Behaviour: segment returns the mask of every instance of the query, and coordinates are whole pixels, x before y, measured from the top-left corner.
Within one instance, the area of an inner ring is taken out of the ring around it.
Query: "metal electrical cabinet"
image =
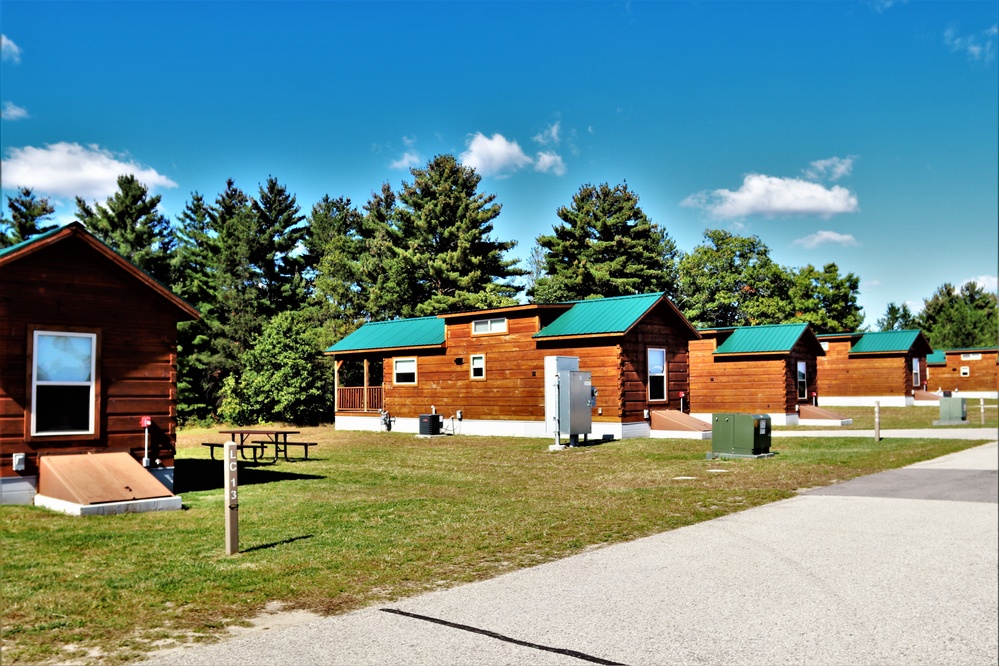
[[[967,422],[967,407],[965,398],[945,397],[941,397],[939,401],[940,409],[940,422]]]
[[[771,417],[767,415],[755,414],[719,413],[712,416],[712,453],[736,456],[758,456],[770,454],[771,436]]]
[[[566,356],[545,356],[544,361],[545,395],[545,416],[546,432],[558,435],[560,429],[559,425],[561,408],[560,407],[560,377],[570,372],[579,370],[579,358]]]
[[[585,371],[571,371],[559,375],[559,433],[571,435],[588,434],[592,431],[592,400],[593,396],[591,372]]]

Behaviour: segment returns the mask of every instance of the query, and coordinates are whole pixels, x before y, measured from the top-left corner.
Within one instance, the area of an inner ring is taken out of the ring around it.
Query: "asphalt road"
[[[695,525],[472,584],[328,618],[275,614],[255,628],[219,643],[160,652],[144,664],[196,666],[200,664],[488,665],[651,664],[743,665],[814,664],[873,666],[878,664],[995,665],[999,660],[999,488],[997,444],[993,443],[931,461],[803,493],[797,497]]]

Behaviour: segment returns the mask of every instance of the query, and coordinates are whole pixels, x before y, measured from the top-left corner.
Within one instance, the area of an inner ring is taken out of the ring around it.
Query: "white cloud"
[[[489,138],[477,131],[468,141],[468,149],[460,155],[461,163],[475,169],[480,175],[489,176],[505,177],[526,166],[532,164],[532,159],[525,154],[516,141],[510,141],[498,133]]]
[[[390,168],[395,169],[409,169],[417,166],[423,163],[423,160],[417,152],[413,151],[406,151],[400,158],[390,163]]]
[[[0,117],[4,120],[16,121],[28,117],[28,111],[8,101],[2,103],[2,108],[0,108]]]
[[[975,35],[959,35],[956,26],[951,25],[944,31],[943,38],[944,44],[954,52],[964,52],[971,61],[986,63],[990,63],[996,58],[996,44],[999,33],[999,26],[994,25],[982,32],[982,41]]]
[[[682,201],[680,205],[705,209],[714,217],[725,219],[741,218],[753,215],[762,215],[768,217],[801,215],[828,218],[837,214],[857,212],[859,208],[857,196],[842,186],[827,188],[819,184],[795,178],[780,178],[758,174],[748,174],[739,190],[720,189],[692,194]]]
[[[987,292],[994,293],[999,292],[999,276],[983,275],[976,277],[967,279],[961,282],[961,285],[966,284],[968,282],[975,282],[981,288]]]
[[[150,189],[178,187],[176,182],[152,169],[95,145],[83,146],[77,143],[62,142],[39,148],[30,146],[22,148],[11,148],[2,163],[3,188],[29,187],[41,194],[70,197],[79,196],[87,200],[95,200],[107,198],[117,191],[117,179],[120,175],[131,174]]]
[[[837,157],[833,157],[827,159],[814,161],[810,164],[810,168],[804,170],[804,176],[810,180],[822,180],[827,178],[831,181],[834,182],[851,173],[854,157],[841,158]]]
[[[11,61],[18,64],[20,61],[21,49],[11,40],[5,35],[0,35],[0,60],[5,61]]]
[[[542,132],[533,137],[533,141],[542,145],[558,145],[560,141],[560,121],[556,121]]]
[[[567,168],[561,156],[553,152],[538,152],[535,162],[535,171],[546,173],[553,173],[558,176],[565,175]]]
[[[831,244],[835,244],[843,246],[856,246],[860,243],[850,234],[841,234],[833,231],[821,230],[813,234],[792,241],[792,244],[803,247],[807,249],[812,249],[821,245]]]
[[[871,5],[876,12],[881,13],[891,8],[897,2],[904,4],[908,1],[906,0],[871,0]]]

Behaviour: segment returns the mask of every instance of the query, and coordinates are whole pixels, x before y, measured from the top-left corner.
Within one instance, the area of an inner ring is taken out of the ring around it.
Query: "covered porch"
[[[384,393],[382,383],[382,359],[373,360],[365,359],[338,359],[335,364],[335,413],[380,413],[384,405]],[[373,374],[377,383],[372,381]]]

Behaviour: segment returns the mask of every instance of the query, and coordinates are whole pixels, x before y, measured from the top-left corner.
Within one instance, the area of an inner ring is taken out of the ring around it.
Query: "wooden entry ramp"
[[[832,411],[815,406],[802,404],[798,406],[799,425],[834,426],[852,425],[852,418],[846,418]]]
[[[34,504],[76,515],[121,513],[157,510],[179,509],[181,498],[172,493],[127,452],[92,453],[44,456],[39,459],[38,493]]]
[[[677,410],[652,410],[650,414],[651,437],[664,438],[705,439],[711,439],[711,424]]]

